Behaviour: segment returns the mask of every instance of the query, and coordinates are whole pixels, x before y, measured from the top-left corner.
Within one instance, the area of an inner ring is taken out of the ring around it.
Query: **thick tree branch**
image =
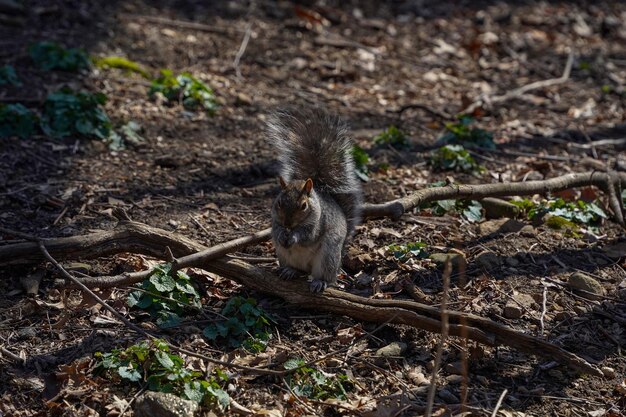
[[[407,212],[419,206],[424,203],[449,199],[480,199],[488,197],[518,196],[538,194],[544,194],[548,192],[562,191],[571,188],[587,186],[596,186],[607,192],[610,196],[615,193],[615,187],[611,184],[621,184],[622,187],[626,186],[626,173],[587,172],[567,174],[562,176],[545,180],[511,183],[501,183],[474,185],[449,185],[444,187],[428,188],[417,191],[405,197],[382,204],[365,204],[364,209],[364,216],[368,218],[377,217],[385,217],[398,218]],[[624,227],[624,220],[621,214],[622,203],[613,196],[610,203],[616,221]]]

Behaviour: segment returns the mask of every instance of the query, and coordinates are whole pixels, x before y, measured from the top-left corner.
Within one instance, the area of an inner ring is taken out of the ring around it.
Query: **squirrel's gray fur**
[[[278,152],[279,156],[282,190],[272,206],[272,235],[281,267],[281,277],[288,278],[304,273],[312,276],[311,290],[315,292],[323,291],[329,284],[334,284],[340,269],[343,248],[360,220],[362,201],[362,191],[360,182],[356,175],[352,153],[353,144],[346,124],[337,117],[319,109],[307,110],[279,111],[271,115],[267,124],[267,136]],[[312,179],[312,187],[307,183],[307,179]]]

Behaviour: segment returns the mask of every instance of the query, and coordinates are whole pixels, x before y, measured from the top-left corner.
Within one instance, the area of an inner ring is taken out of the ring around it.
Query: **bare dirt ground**
[[[0,89],[2,102],[21,101],[36,109],[47,93],[65,86],[107,93],[106,111],[116,124],[134,120],[143,127],[144,144],[113,152],[98,141],[74,137],[58,140],[42,137],[0,139],[0,226],[45,237],[71,236],[114,227],[111,209],[122,206],[134,220],[178,232],[210,246],[268,227],[271,199],[277,194],[275,156],[263,135],[264,118],[275,107],[324,105],[350,122],[356,142],[370,154],[370,181],[364,184],[368,202],[385,202],[449,177],[463,184],[550,178],[566,173],[611,168],[626,170],[625,143],[592,147],[590,141],[626,138],[626,4],[618,1],[521,1],[265,2],[111,0],[106,2],[58,1],[26,1],[27,17],[0,22],[0,60],[15,67],[25,85]],[[455,364],[464,358],[465,344],[453,337],[445,347],[435,407],[440,416],[458,413],[465,407],[472,415],[489,415],[504,390],[508,390],[501,407],[512,415],[555,416],[619,416],[626,407],[624,344],[626,340],[625,256],[609,257],[604,247],[623,241],[623,229],[609,219],[603,223],[593,239],[581,239],[531,222],[521,231],[502,234],[454,215],[434,217],[424,210],[399,219],[369,221],[360,227],[349,251],[349,273],[372,276],[372,284],[359,288],[352,279],[342,281],[346,290],[382,298],[408,298],[401,283],[408,279],[424,292],[430,305],[441,303],[442,271],[426,261],[400,263],[384,251],[389,244],[423,241],[433,253],[455,248],[466,256],[469,265],[463,280],[454,278],[449,296],[452,309],[477,314],[551,341],[608,370],[605,378],[583,376],[556,364],[506,348],[469,347],[469,377],[458,378]],[[0,283],[0,346],[26,360],[22,364],[0,353],[0,416],[115,415],[115,397],[130,400],[139,388],[111,385],[79,370],[93,366],[93,353],[129,345],[138,338],[77,292],[52,287],[58,271],[44,264],[31,268],[3,267]],[[357,382],[347,402],[380,405],[371,415],[408,416],[422,413],[428,380],[439,337],[428,332],[390,325],[353,349],[319,365],[328,372],[349,372]],[[213,88],[221,105],[214,117],[149,100],[143,78],[117,70],[93,69],[80,75],[36,69],[25,52],[29,43],[54,39],[68,46],[82,46],[93,56],[122,55],[156,72],[161,68],[190,72]],[[204,276],[203,308],[218,309],[232,295],[252,296],[277,319],[276,336],[270,340],[267,355],[314,359],[346,344],[338,335],[351,328],[372,331],[374,325],[299,309],[214,276]],[[475,110],[476,126],[494,133],[497,151],[476,151],[487,171],[477,176],[431,171],[425,162],[449,115],[458,114],[481,97],[499,96],[531,82],[561,77],[571,52],[575,59],[567,81]],[[270,376],[239,376],[232,379],[231,399],[252,410],[275,410],[280,415],[360,415],[344,407],[305,400],[293,401],[283,382]],[[173,343],[217,356],[230,353],[203,342],[200,329],[191,325],[162,332]],[[594,301],[576,295],[562,285],[574,271],[584,271],[603,285],[606,295]],[[145,260],[129,254],[87,261],[90,275],[117,273]],[[374,145],[372,138],[393,123],[409,134],[410,148],[399,150]],[[129,318],[149,322],[124,305],[129,288],[117,288],[100,294]],[[19,279],[42,267],[46,274],[36,297],[24,294]],[[521,293],[533,297],[519,319],[504,318],[504,306]],[[375,350],[397,340],[409,344],[400,357],[379,358]],[[272,245],[268,243],[246,249],[246,256],[272,256]],[[249,24],[251,35],[236,72],[233,63]],[[495,253],[491,266],[475,260],[485,250]],[[420,104],[399,114],[401,105]],[[186,27],[191,20],[207,27]]]

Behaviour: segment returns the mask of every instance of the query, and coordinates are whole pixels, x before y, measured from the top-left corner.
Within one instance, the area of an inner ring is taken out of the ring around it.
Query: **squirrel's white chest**
[[[311,273],[315,266],[315,261],[319,253],[320,243],[309,246],[294,245],[288,248],[285,248],[279,245],[276,246],[276,252],[278,257],[281,262],[291,267],[304,272]]]

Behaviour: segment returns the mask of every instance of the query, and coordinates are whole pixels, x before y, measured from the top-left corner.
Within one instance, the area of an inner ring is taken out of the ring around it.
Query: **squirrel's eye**
[[[304,202],[300,205],[302,206],[300,207],[302,211],[306,210],[307,208],[307,204],[308,203]]]

